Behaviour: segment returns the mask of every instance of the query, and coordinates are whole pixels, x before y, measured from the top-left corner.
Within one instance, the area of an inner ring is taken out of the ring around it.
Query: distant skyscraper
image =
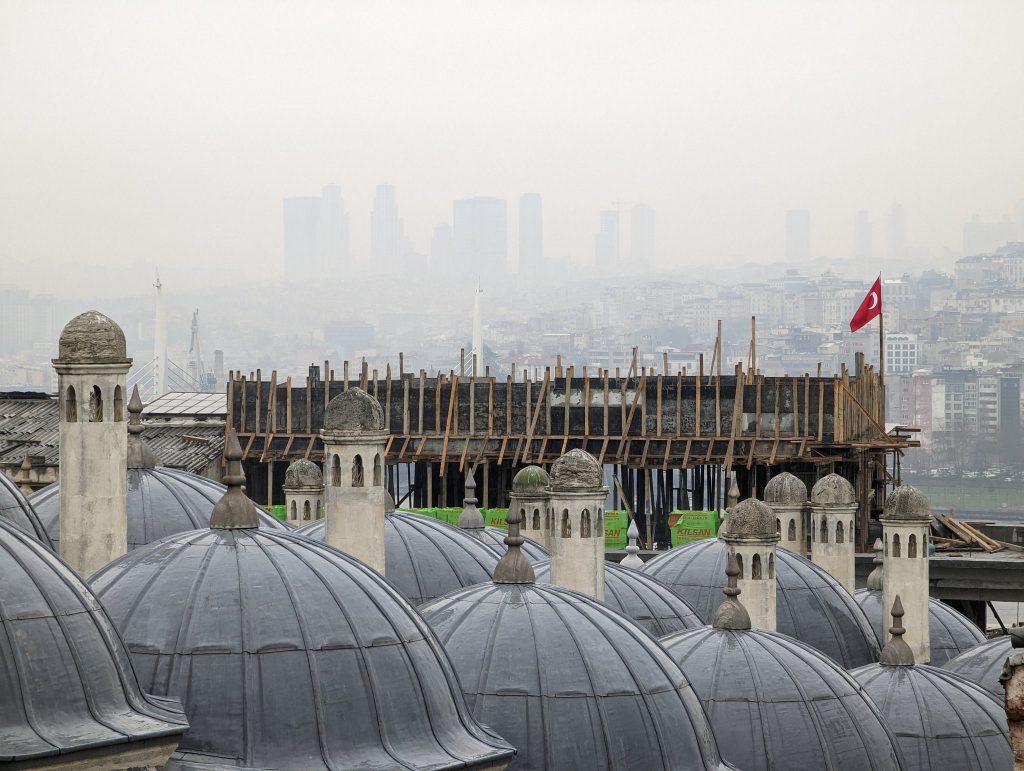
[[[519,203],[519,271],[524,272],[542,269],[543,264],[543,232],[542,201],[540,195],[535,193],[528,193],[521,196]]]
[[[468,271],[476,275],[489,272],[501,272],[505,270],[507,257],[507,201],[485,196],[453,201],[453,246],[455,261],[458,269]]]
[[[349,216],[345,209],[340,187],[336,185],[323,186],[320,202],[317,243],[320,265],[327,276],[339,277],[350,262]]]
[[[810,238],[810,212],[806,210],[788,210],[786,214],[786,260],[791,261],[808,261],[811,255]]]
[[[318,235],[321,201],[320,197],[294,197],[284,199],[283,206],[284,228],[284,257],[286,270],[314,273],[319,268]]]
[[[603,268],[616,266],[619,261],[620,252],[619,225],[619,212],[615,210],[604,210],[599,213],[599,229],[595,239],[595,266]]]
[[[297,197],[284,199],[284,253],[286,268],[290,270],[322,272],[326,275],[337,276],[349,262],[349,218],[345,211],[340,187],[333,185],[323,187],[321,197]]]
[[[634,268],[647,270],[653,268],[655,261],[655,212],[653,208],[645,204],[637,204],[631,208],[631,225],[630,229],[631,245],[631,259]]]
[[[905,254],[906,249],[905,238],[905,217],[903,207],[896,202],[890,209],[887,222],[887,258],[892,259],[901,259]]]
[[[453,253],[452,227],[446,223],[440,223],[434,227],[430,250],[430,270],[441,270],[450,271],[454,268]]]
[[[854,257],[857,259],[870,259],[873,255],[872,240],[872,226],[868,214],[865,210],[859,210],[855,216],[854,221]]]
[[[974,215],[971,221],[965,224],[963,230],[963,248],[965,255],[974,255],[994,251],[1015,239],[1017,230],[1016,225],[1013,221],[1005,217],[999,222],[987,223],[982,221],[978,215]]]
[[[375,264],[389,268],[396,268],[401,266],[409,249],[404,233],[403,223],[399,215],[393,185],[387,183],[377,186],[371,217],[371,257]]]

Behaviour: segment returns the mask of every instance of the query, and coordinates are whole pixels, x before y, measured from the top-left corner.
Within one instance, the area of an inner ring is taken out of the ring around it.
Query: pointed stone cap
[[[884,561],[882,556],[883,550],[883,544],[881,539],[876,539],[873,546],[874,554],[873,564],[874,568],[869,574],[866,580],[866,588],[870,591],[883,591],[883,567]]]
[[[577,448],[571,450],[557,459],[552,465],[550,476],[550,490],[564,492],[598,492],[604,489],[602,467],[592,455],[581,449]]]
[[[394,498],[389,491],[385,490],[385,514],[391,514],[395,512],[396,508],[396,504]]]
[[[714,617],[712,625],[715,629],[730,630],[751,630],[751,621],[747,610],[738,599],[740,592],[737,581],[740,571],[736,556],[733,552],[729,557],[726,568],[727,582],[723,592],[726,596],[726,600],[719,606]]]
[[[128,406],[129,419],[128,424],[127,463],[127,469],[142,469],[153,468],[158,465],[158,459],[146,442],[142,435],[144,428],[141,422],[141,414],[143,410],[143,406],[137,385],[135,385]]]
[[[535,580],[535,573],[532,565],[523,552],[521,547],[524,542],[520,529],[524,517],[518,508],[514,507],[509,509],[506,520],[508,528],[508,533],[504,540],[507,550],[495,567],[492,580],[497,584],[533,584]]]
[[[928,498],[914,487],[905,484],[895,488],[887,500],[883,512],[882,519],[915,523],[926,523],[931,521],[931,506]]]
[[[90,310],[75,317],[66,324],[59,337],[57,362],[65,364],[130,363],[126,351],[126,343],[123,331],[113,320],[96,310]]]
[[[892,610],[892,625],[889,630],[892,637],[881,650],[879,664],[887,666],[913,666],[915,662],[912,650],[902,637],[906,630],[901,623],[904,612],[899,595],[896,595]]]
[[[476,485],[472,469],[466,474],[465,489],[464,507],[458,519],[458,527],[465,529],[482,529],[486,526],[483,516],[476,506],[477,502],[475,495]]]
[[[856,504],[856,496],[854,488],[848,480],[836,473],[830,473],[816,482],[812,488],[811,497],[811,505],[822,506],[847,506]]]
[[[549,474],[542,468],[534,464],[523,468],[516,474],[512,482],[512,494],[519,496],[542,496],[547,494],[547,489],[550,482]]]
[[[776,516],[770,507],[766,504],[753,498],[749,498],[731,507],[724,536],[725,539],[754,539],[777,542],[779,538]]]
[[[765,487],[764,498],[766,503],[784,506],[799,506],[807,502],[808,498],[807,486],[796,476],[788,472],[783,472],[772,477]]]
[[[639,548],[637,545],[639,534],[635,519],[630,521],[627,531],[628,544],[626,548],[627,556],[621,560],[620,565],[635,569],[641,569],[643,566],[643,560],[638,556]]]
[[[738,484],[736,474],[732,472],[731,476],[731,480],[727,495],[727,509],[731,510],[740,501],[741,493]]]
[[[323,425],[325,431],[356,436],[363,434],[379,434],[384,432],[385,421],[383,411],[380,404],[375,398],[359,387],[351,387],[330,400],[325,411]]]
[[[257,528],[259,524],[257,509],[244,493],[245,476],[242,470],[241,461],[243,454],[235,431],[229,427],[225,446],[224,457],[227,461],[227,472],[221,480],[228,487],[213,509],[210,522],[211,529],[238,529]]]

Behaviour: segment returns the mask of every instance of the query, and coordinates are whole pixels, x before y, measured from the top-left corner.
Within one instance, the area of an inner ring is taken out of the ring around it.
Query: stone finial
[[[512,494],[522,496],[541,496],[546,494],[550,479],[546,471],[539,466],[531,465],[523,468],[516,474],[512,482]]]
[[[770,507],[766,504],[753,498],[749,498],[730,507],[724,539],[756,539],[772,541],[778,541],[777,520]]]
[[[589,492],[595,492],[603,488],[603,476],[602,467],[594,457],[584,450],[576,448],[571,450],[557,459],[552,465],[550,476],[550,487],[551,491],[572,492],[584,491]]]
[[[396,504],[394,498],[389,491],[385,490],[385,514],[393,514],[396,509]]]
[[[137,385],[135,385],[128,406],[129,419],[128,424],[127,463],[127,469],[142,469],[153,468],[158,465],[158,460],[142,436],[144,429],[141,422],[141,417],[143,406]]]
[[[482,529],[486,526],[483,516],[476,506],[478,500],[475,494],[476,485],[472,469],[470,469],[466,475],[465,484],[465,491],[464,506],[458,520],[458,526],[463,529]]]
[[[836,473],[830,473],[816,482],[812,488],[810,500],[812,505],[819,506],[848,506],[856,504],[856,495],[853,486],[847,479]]]
[[[292,462],[286,470],[283,487],[293,489],[323,487],[323,473],[315,463],[303,457]]]
[[[258,514],[255,507],[245,494],[244,487],[245,478],[241,464],[243,454],[235,431],[229,427],[224,453],[224,457],[227,462],[227,472],[222,479],[227,488],[223,495],[214,507],[209,525],[213,529],[232,529],[255,528],[259,526]]]
[[[772,477],[766,485],[764,492],[765,503],[783,506],[800,506],[808,501],[808,493],[806,485],[796,476],[788,472],[783,472]]]
[[[883,591],[883,544],[881,539],[876,539],[873,546],[874,556],[873,563],[874,567],[866,579],[866,586],[869,591]]]
[[[915,523],[928,523],[931,519],[931,506],[928,498],[914,487],[904,484],[895,488],[886,501],[883,513],[882,519]]]
[[[130,362],[127,356],[125,336],[120,327],[110,318],[95,310],[90,310],[75,317],[66,324],[59,337],[57,361],[63,364],[121,364]]]
[[[627,531],[628,544],[626,548],[627,556],[622,559],[620,563],[622,566],[640,570],[643,566],[643,560],[638,556],[639,548],[637,545],[639,534],[635,519],[630,521]]]
[[[325,411],[323,425],[325,431],[356,436],[363,434],[382,434],[385,429],[385,421],[382,407],[375,398],[359,387],[351,387],[330,400]]]
[[[741,495],[737,480],[737,476],[734,471],[731,474],[731,480],[727,495],[727,509],[731,512],[733,507],[739,503]]]
[[[740,591],[738,587],[739,565],[735,553],[731,553],[728,558],[726,570],[727,582],[722,592],[726,595],[726,600],[719,606],[714,617],[712,625],[715,629],[730,630],[751,630],[751,621],[747,610],[739,600]]]
[[[914,655],[910,647],[902,638],[906,630],[902,625],[901,620],[904,615],[904,610],[899,595],[896,596],[892,609],[892,625],[889,630],[892,637],[882,648],[879,661],[881,665],[892,666],[911,666],[915,664]]]
[[[506,520],[508,528],[508,533],[504,540],[507,547],[506,552],[495,567],[493,575],[493,583],[512,584],[531,584],[535,582],[535,572],[530,562],[523,553],[521,548],[524,541],[520,529],[524,517],[518,508],[513,507],[509,509]]]

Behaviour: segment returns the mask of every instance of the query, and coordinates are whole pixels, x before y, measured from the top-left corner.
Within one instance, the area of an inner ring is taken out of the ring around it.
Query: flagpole
[[[881,291],[879,291],[879,335],[880,351],[879,372],[880,378],[884,383],[885,365],[884,330],[884,306],[882,302]],[[879,274],[879,284],[881,288],[881,274]]]

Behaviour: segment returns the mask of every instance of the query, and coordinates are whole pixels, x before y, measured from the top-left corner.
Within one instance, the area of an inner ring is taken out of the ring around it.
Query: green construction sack
[[[605,545],[606,549],[623,549],[627,544],[627,537],[626,532],[628,527],[629,519],[627,512],[623,510],[621,511],[609,510],[604,512],[604,523]]]
[[[486,526],[507,530],[507,520],[506,522],[508,508],[490,508],[481,510],[484,516]]]
[[[673,547],[717,536],[718,514],[714,511],[677,511],[672,512],[673,515],[679,514],[678,522],[671,528],[671,543]]]

